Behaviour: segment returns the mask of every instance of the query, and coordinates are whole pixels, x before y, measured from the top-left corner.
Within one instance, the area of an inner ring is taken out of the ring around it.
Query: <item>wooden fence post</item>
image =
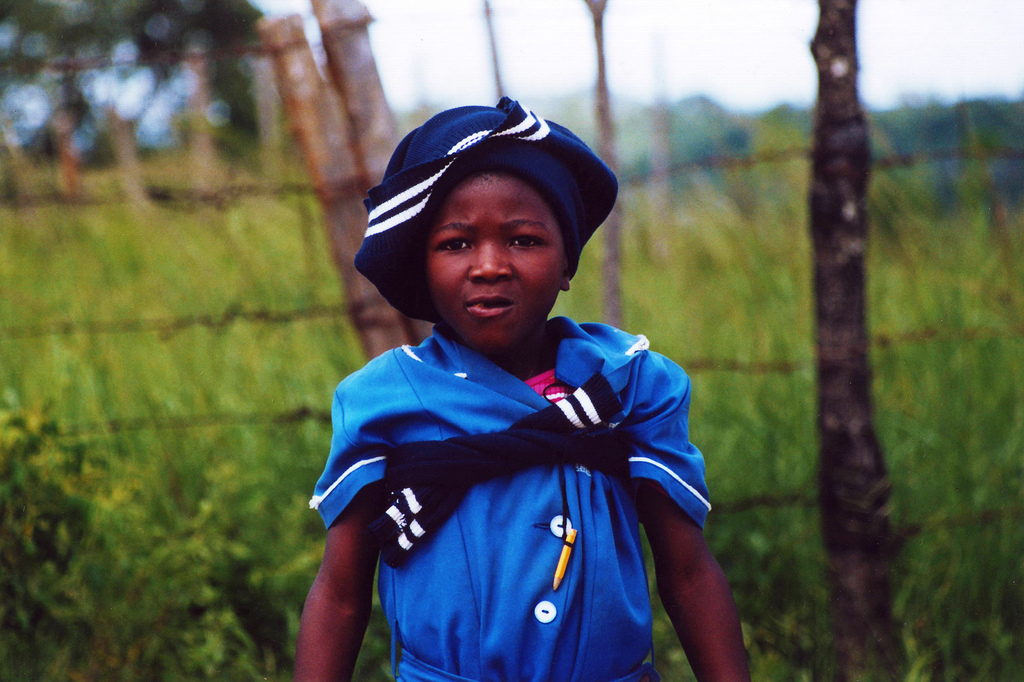
[[[597,60],[597,79],[595,91],[595,100],[598,134],[598,154],[616,174],[618,169],[615,139],[615,131],[611,111],[610,97],[607,80],[603,25],[604,15],[608,0],[584,0],[592,16]],[[621,210],[617,202],[602,227],[604,248],[603,278],[604,288],[604,321],[613,326],[622,326],[622,310],[620,274]]]
[[[830,606],[837,661],[836,680],[861,679],[872,665],[882,665],[892,677],[896,669],[889,571],[893,541],[889,518],[890,485],[882,452],[873,427],[865,307],[866,192],[870,167],[869,133],[859,99],[857,83],[858,64],[855,37],[856,0],[819,0],[820,20],[810,48],[817,67],[819,91],[815,113],[810,204],[810,228],[814,246],[818,368],[818,424],[820,439],[819,500],[831,595]]]
[[[664,63],[665,59],[662,35],[655,35],[653,72],[655,78],[655,99],[651,117],[651,180],[649,187],[650,203],[656,216],[667,216],[671,208],[670,196],[671,136],[671,113],[667,93]]]
[[[505,94],[501,74],[499,55],[494,25],[492,9],[489,0],[483,0],[484,16],[488,34],[497,97],[496,101],[501,99]]]
[[[192,167],[194,188],[203,192],[213,191],[213,181],[217,174],[217,158],[211,123],[208,117],[210,106],[209,63],[206,52],[198,48],[190,48],[185,63],[191,75],[192,85],[188,121],[189,145],[192,157]]]
[[[65,200],[76,200],[80,195],[81,189],[80,158],[73,139],[74,127],[72,116],[66,110],[60,110],[54,116],[52,121],[58,152],[58,183],[61,194]]]
[[[0,144],[6,153],[7,157],[3,174],[0,180],[4,191],[10,191],[14,203],[16,207],[22,202],[23,180],[28,177],[30,163],[25,156],[12,126],[6,117],[0,114]]]
[[[257,119],[262,171],[265,177],[276,177],[281,169],[281,151],[280,100],[275,86],[273,65],[269,57],[258,55],[252,59],[254,98],[257,111]]]
[[[106,110],[107,123],[118,166],[120,182],[123,191],[130,202],[139,207],[144,208],[149,206],[149,200],[143,182],[142,168],[137,156],[134,131],[133,126],[123,119],[113,106],[109,106]]]
[[[366,223],[366,214],[361,202],[365,180],[349,148],[349,126],[337,98],[321,77],[304,33],[301,16],[292,16],[261,19],[257,27],[262,41],[272,56],[278,84],[292,132],[302,151],[311,180],[322,206],[333,258],[341,276],[352,320],[368,357],[373,357],[400,345],[411,342],[404,317],[388,305],[373,285],[355,270],[353,258],[361,243]]]
[[[331,81],[339,97],[348,125],[348,148],[355,165],[360,196],[380,181],[392,153],[400,140],[396,123],[385,96],[371,48],[368,31],[372,18],[362,3],[357,0],[312,0],[313,9],[320,26]],[[432,324],[401,317],[409,342],[417,342],[430,335]]]

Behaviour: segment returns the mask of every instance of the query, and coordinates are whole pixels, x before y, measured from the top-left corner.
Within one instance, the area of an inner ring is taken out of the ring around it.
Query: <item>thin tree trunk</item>
[[[30,162],[26,157],[22,149],[12,126],[5,116],[0,112],[0,144],[6,152],[7,158],[3,175],[0,179],[4,193],[10,192],[15,206],[20,205],[25,184],[30,174]]]
[[[193,87],[190,98],[189,125],[189,146],[192,158],[191,162],[192,166],[194,188],[203,192],[211,192],[214,188],[214,180],[217,176],[217,161],[212,126],[208,117],[210,104],[209,63],[207,53],[203,49],[191,48],[186,59],[186,64],[191,74]]]
[[[121,117],[112,105],[106,108],[106,118],[112,143],[117,161],[120,183],[125,195],[133,205],[142,208],[149,207],[149,200],[143,182],[142,168],[137,155],[135,140],[135,133],[132,125]]]
[[[483,0],[484,15],[488,33],[497,98],[499,101],[505,94],[505,90],[502,81],[496,36],[494,28],[493,14],[489,0]]]
[[[597,81],[595,91],[595,100],[598,134],[598,153],[613,172],[617,172],[617,159],[614,124],[612,116],[606,69],[603,23],[607,0],[583,0],[592,14],[597,63]],[[622,310],[620,276],[621,213],[617,203],[603,225],[604,245],[603,279],[604,289],[604,321],[613,326],[622,326]]]
[[[80,157],[74,142],[73,137],[75,126],[72,115],[67,110],[59,110],[53,118],[53,125],[58,153],[58,183],[62,197],[67,200],[74,200],[80,197],[81,189]]]
[[[815,118],[810,206],[811,230],[815,254],[815,279],[818,344],[820,463],[820,502],[824,541],[827,552],[837,680],[857,679],[875,666],[895,674],[895,640],[892,621],[889,564],[892,542],[889,515],[890,486],[883,455],[873,427],[865,317],[865,248],[867,233],[865,198],[870,168],[869,134],[857,91],[858,66],[855,39],[856,0],[820,0],[820,22],[811,47],[819,75],[819,92]]]
[[[262,54],[252,59],[254,99],[256,103],[262,174],[267,178],[277,178],[282,169],[282,158],[280,114],[281,102],[275,87],[273,66],[270,59]]]
[[[374,357],[390,349],[412,341],[405,318],[387,303],[372,284],[355,270],[353,258],[360,245],[366,222],[366,214],[360,200],[366,180],[364,171],[354,158],[350,146],[349,123],[336,96],[320,75],[305,37],[301,16],[262,19],[257,26],[262,40],[272,55],[280,91],[292,131],[303,153],[308,171],[321,203],[335,264],[341,275],[353,325],[359,334],[366,356]]]
[[[669,188],[670,182],[671,146],[671,117],[664,70],[664,55],[662,35],[655,36],[654,49],[654,61],[652,68],[655,75],[655,102],[651,114],[651,181],[649,185],[650,206],[655,216],[667,216],[671,209]]]
[[[400,140],[396,123],[383,91],[369,39],[368,28],[373,18],[359,0],[312,0],[313,9],[320,25],[329,73],[347,122],[349,154],[356,168],[359,196],[365,196],[366,191],[381,180],[391,155]],[[408,343],[417,343],[431,334],[432,324],[399,315]],[[360,241],[364,231],[359,230],[357,234]]]

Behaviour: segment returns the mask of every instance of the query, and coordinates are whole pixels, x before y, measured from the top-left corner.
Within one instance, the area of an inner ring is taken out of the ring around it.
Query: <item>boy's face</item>
[[[494,173],[471,176],[452,189],[437,213],[426,241],[426,274],[430,295],[440,316],[457,333],[462,342],[522,379],[551,367],[533,367],[548,362],[553,345],[545,332],[545,323],[560,291],[569,289],[568,263],[559,226],[551,208],[531,185],[511,175]]]

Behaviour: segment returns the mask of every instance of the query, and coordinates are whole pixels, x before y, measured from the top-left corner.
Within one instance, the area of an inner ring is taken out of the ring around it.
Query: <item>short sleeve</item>
[[[386,466],[386,454],[395,444],[412,440],[425,440],[438,437],[437,425],[427,417],[422,404],[410,385],[396,352],[392,350],[379,356],[341,382],[334,393],[331,412],[333,431],[330,450],[324,471],[315,487],[310,507],[318,510],[326,526],[330,526],[358,492],[367,485],[383,479]]]
[[[317,510],[328,528],[361,488],[369,484],[383,479],[386,465],[385,449],[381,444],[365,439],[355,442],[350,438],[346,423],[346,415],[351,422],[359,418],[358,409],[354,409],[344,381],[334,393],[331,412],[333,432],[330,450],[325,469],[315,487],[310,507]],[[352,424],[357,434],[360,430],[356,424]]]
[[[627,398],[629,403],[627,413],[617,430],[626,435],[633,446],[629,459],[629,472],[636,485],[641,478],[657,482],[679,506],[702,528],[711,506],[705,480],[705,466],[702,454],[689,440],[688,417],[691,393],[691,380],[677,364],[657,353],[645,350],[636,364]]]

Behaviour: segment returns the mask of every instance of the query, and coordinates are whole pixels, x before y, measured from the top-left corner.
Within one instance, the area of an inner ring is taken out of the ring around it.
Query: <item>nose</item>
[[[497,281],[507,278],[511,275],[511,267],[506,250],[499,245],[487,242],[483,242],[474,251],[474,258],[469,275],[470,279],[482,281]]]

